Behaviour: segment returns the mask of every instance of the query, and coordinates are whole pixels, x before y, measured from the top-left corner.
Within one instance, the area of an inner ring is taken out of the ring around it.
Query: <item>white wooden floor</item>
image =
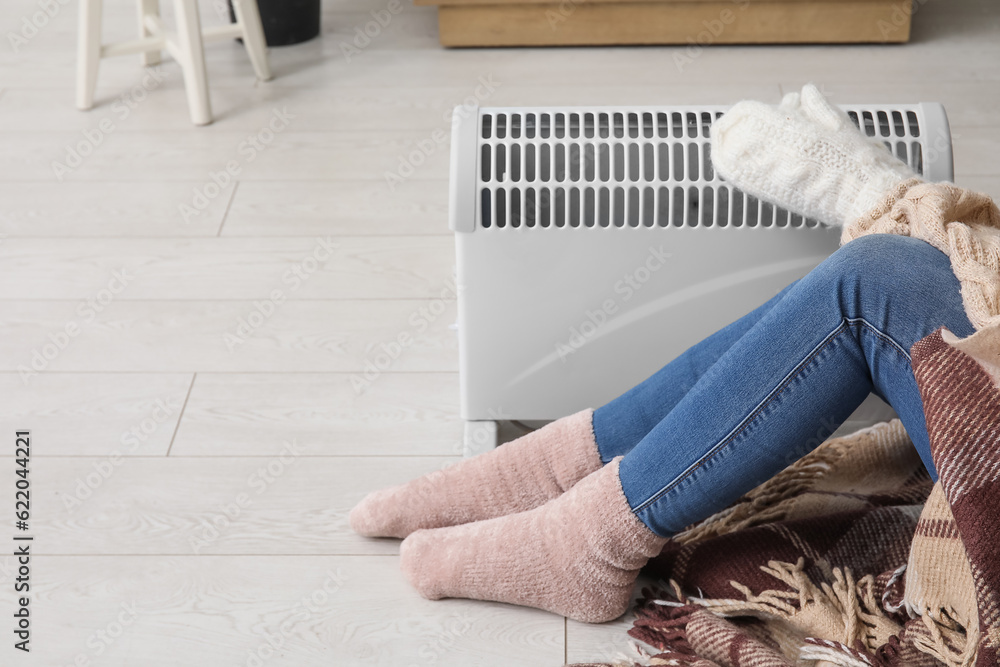
[[[73,109],[75,3],[70,3],[15,51],[9,36],[40,10],[35,0],[4,0],[0,25],[0,469],[0,497],[13,504],[13,431],[33,432],[32,656],[18,655],[12,648],[14,558],[0,556],[0,664],[156,666],[539,665],[612,658],[626,647],[623,622],[593,628],[538,611],[467,601],[427,602],[408,588],[397,569],[397,542],[357,538],[346,528],[346,511],[368,491],[438,468],[460,452],[453,303],[360,395],[350,383],[385,342],[413,328],[411,316],[440,293],[452,273],[453,249],[446,221],[447,149],[439,146],[403,185],[391,192],[383,174],[446,123],[447,110],[490,80],[484,104],[726,103],[748,96],[770,101],[810,80],[823,84],[835,102],[943,100],[953,123],[957,182],[1000,196],[1000,5],[990,0],[921,0],[911,43],[899,46],[715,47],[678,68],[675,48],[447,51],[437,45],[434,9],[408,7],[349,62],[341,49],[384,0],[326,1],[323,39],[270,51],[275,81],[259,85],[238,43],[215,44],[207,51],[216,124],[201,129],[189,125],[179,68],[166,60],[160,85],[117,104],[143,79],[136,58],[103,61],[96,108],[86,114]],[[179,211],[232,159],[242,172],[186,222]],[[266,125],[276,110],[291,116],[286,127],[250,161],[239,145]],[[105,0],[109,37],[131,37],[133,1]],[[89,133],[102,141],[60,181],[53,169]],[[13,507],[0,507],[0,542],[10,545]],[[36,351],[43,370],[25,380],[17,368],[31,366]],[[79,328],[60,350],[53,346],[69,323]],[[212,3],[204,2],[206,23],[220,22]],[[285,298],[275,307],[266,303],[275,289]],[[260,324],[239,335],[240,319]]]

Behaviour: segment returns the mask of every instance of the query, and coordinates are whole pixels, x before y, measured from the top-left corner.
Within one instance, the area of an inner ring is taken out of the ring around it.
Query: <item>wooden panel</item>
[[[702,44],[783,43],[898,42],[909,39],[909,22],[900,30],[882,30],[882,24],[893,25],[893,11],[899,3],[884,0],[876,2],[749,2],[744,10],[730,2],[709,2],[685,4],[641,2],[492,5],[443,5],[439,7],[440,42],[447,46],[504,46],[649,44],[693,44],[696,49]]]

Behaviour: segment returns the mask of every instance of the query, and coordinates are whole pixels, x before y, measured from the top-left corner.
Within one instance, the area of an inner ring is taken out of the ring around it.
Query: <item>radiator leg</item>
[[[497,422],[490,420],[483,421],[469,421],[465,422],[463,455],[468,458],[496,448],[498,435]]]

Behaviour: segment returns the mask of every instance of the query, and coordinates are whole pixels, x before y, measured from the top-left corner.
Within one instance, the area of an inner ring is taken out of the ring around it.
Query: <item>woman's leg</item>
[[[532,509],[561,494],[612,459],[630,450],[675,406],[698,379],[737,339],[745,333],[786,293],[787,289],[739,320],[697,344],[632,390],[597,410],[585,410],[560,419],[492,451],[403,484],[369,494],[351,511],[350,522],[354,531],[367,536],[405,537],[416,529],[462,524]]]
[[[620,461],[620,481],[632,512],[657,535],[668,536],[720,510],[815,447],[849,416],[871,391],[894,407],[933,477],[934,472],[920,398],[910,364],[909,347],[942,325],[961,337],[975,332],[963,309],[959,284],[945,255],[923,241],[898,236],[871,235],[846,244],[792,287],[702,375],[671,411]]]
[[[647,379],[606,404],[594,410],[592,418],[595,440],[602,462],[606,464],[616,457],[627,453],[645,437],[680,401],[710,367],[738,340],[746,333],[789,291],[790,285],[756,309],[689,348]]]
[[[351,511],[350,522],[354,531],[367,536],[405,537],[416,529],[462,524],[532,509],[561,494],[617,456],[627,453],[675,406],[700,377],[726,350],[758,321],[788,291],[788,287],[760,307],[692,347],[642,383],[598,410],[585,410],[553,422],[495,450],[403,484],[369,494]]]
[[[529,511],[462,525],[414,532],[400,546],[400,566],[411,583],[427,598],[469,597],[541,607],[583,621],[602,622],[623,613],[640,567],[660,551],[670,535],[720,510],[809,451],[829,435],[873,391],[893,405],[925,458],[929,447],[919,395],[910,365],[909,348],[943,324],[961,337],[974,331],[965,315],[957,281],[944,254],[922,241],[900,236],[872,235],[849,242],[789,289],[707,369],[677,404],[628,454],[616,458],[551,501]]]

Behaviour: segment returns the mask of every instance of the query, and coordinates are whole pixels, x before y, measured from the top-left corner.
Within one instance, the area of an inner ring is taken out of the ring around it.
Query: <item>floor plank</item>
[[[30,377],[36,352],[53,356],[38,364],[39,374],[49,371],[228,372],[369,372],[374,378],[386,371],[457,371],[457,336],[448,328],[457,317],[454,296],[443,299],[415,300],[265,301],[113,301],[91,319],[79,315],[80,302],[70,301],[4,301],[4,317],[0,324],[0,370],[25,371]],[[69,325],[75,325],[76,336],[61,336]],[[51,348],[55,339],[65,343],[61,349]],[[272,316],[257,315],[273,309]]]
[[[292,434],[279,434],[274,454],[263,456],[169,457],[130,457],[116,461],[109,455],[94,457],[39,457],[33,460],[34,492],[31,528],[40,553],[67,555],[130,554],[168,554],[191,555],[222,554],[398,554],[399,540],[362,538],[350,531],[347,520],[350,509],[370,491],[416,478],[460,459],[456,456],[386,458],[374,456],[332,457],[307,455],[306,441],[299,442]],[[13,463],[6,459],[0,465],[8,480],[13,478]]]
[[[497,667],[514,664],[526,667],[549,667],[560,664],[564,655],[562,617],[498,604],[456,600],[429,601],[421,598],[404,582],[395,557],[315,557],[261,556],[183,558],[94,556],[70,558],[35,556],[38,570],[46,573],[37,585],[31,659],[41,665],[70,665],[82,655],[84,663],[104,667],[128,667],[140,663],[148,667],[214,667],[231,664],[298,667],[428,665],[443,667]],[[13,605],[7,585],[0,596],[6,609]],[[281,648],[270,652],[268,640]]]
[[[304,454],[345,456],[462,455],[463,423],[458,417],[458,375],[454,373],[386,373],[368,382],[352,383],[352,374],[199,374],[190,396],[183,421],[171,451],[171,456],[272,456],[279,452],[284,439],[294,438]]]
[[[128,182],[149,180],[170,181],[201,179],[198,188],[210,202],[224,195],[215,192],[210,174],[224,172],[231,163],[240,180],[307,180],[350,179],[361,173],[382,176],[384,172],[397,170],[399,159],[407,159],[412,151],[419,151],[416,143],[432,137],[430,131],[347,131],[313,132],[294,129],[295,107],[263,108],[255,114],[256,131],[232,131],[221,124],[200,135],[193,135],[187,130],[165,131],[134,136],[123,133],[108,133],[87,157],[82,157],[78,167],[72,168],[74,151],[87,141],[80,132],[36,132],[0,133],[0,170],[8,181],[64,180],[71,182],[95,180]],[[432,142],[422,154],[424,158],[407,178],[419,181],[447,179],[448,153],[446,145]],[[196,210],[200,203],[193,193],[174,203],[174,209],[183,203]],[[277,128],[288,118],[284,131],[268,134],[271,120],[280,117],[273,127]]]
[[[115,297],[121,300],[212,300],[269,298],[273,290],[280,289],[288,299],[420,299],[435,298],[453,277],[454,241],[450,236],[339,237],[328,234],[310,238],[112,239],[9,239],[0,246],[0,284],[21,280],[20,299],[88,299],[107,285],[112,277],[122,272],[128,287]]]
[[[0,373],[0,396],[5,397],[0,407],[0,430],[5,433],[26,429],[32,432],[36,446],[33,456],[83,455],[107,455],[115,451],[122,456],[153,456],[167,453],[193,379],[191,374],[107,374],[43,373],[32,377],[26,384],[18,373]]]
[[[971,176],[1000,176],[1000,162],[996,158],[1000,149],[1000,127],[978,128],[971,128],[953,127],[952,132],[953,148],[956,180]]]
[[[448,224],[448,181],[433,183],[406,180],[390,191],[384,179],[372,180],[346,180],[327,182],[276,182],[258,181],[242,184],[237,192],[222,230],[222,237],[236,236],[269,237],[280,235],[296,235],[311,236],[333,233],[340,235],[359,235],[434,234],[452,236]]]
[[[966,177],[956,180],[956,184],[973,190],[978,192],[982,192],[991,196],[995,202],[1000,202],[1000,176],[979,176],[977,177]]]
[[[106,236],[130,237],[137,236],[215,236],[219,231],[225,210],[231,198],[231,185],[226,191],[210,201],[204,209],[186,219],[179,212],[177,204],[191,200],[193,188],[203,186],[199,181],[177,182],[154,181],[125,183],[113,182],[81,183],[57,182],[49,175],[41,181],[12,184],[0,181],[0,233],[7,237],[30,236],[53,237]]]
[[[588,624],[567,619],[566,632],[567,654],[566,663],[604,663],[633,665],[637,662],[642,663],[641,656],[636,647],[648,652],[655,653],[650,646],[637,641],[626,635],[636,618],[631,608],[625,615],[611,622],[600,624]],[[633,603],[640,597],[642,588],[653,585],[663,587],[663,583],[641,574],[632,596]]]

